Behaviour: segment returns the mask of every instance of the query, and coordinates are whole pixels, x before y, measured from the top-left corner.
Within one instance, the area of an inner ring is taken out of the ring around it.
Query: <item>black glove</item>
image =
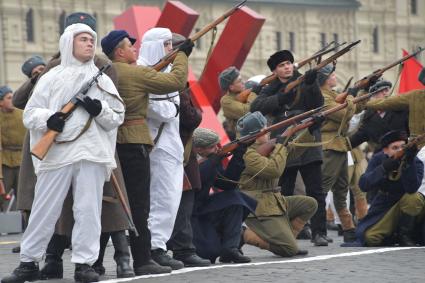
[[[309,70],[304,74],[305,79],[305,83],[308,85],[309,85],[313,84],[316,80],[317,76],[317,70],[313,69]]]
[[[291,103],[294,97],[294,94],[293,96],[292,91],[288,93],[284,93],[282,88],[282,91],[278,92],[277,97],[278,95],[278,101],[279,105],[283,105]]]
[[[354,96],[352,97],[356,97],[358,93],[359,89],[356,87],[352,87],[354,88],[349,88],[347,92],[349,93],[347,94]]]
[[[57,112],[52,115],[52,117],[51,115],[47,121],[47,127],[50,129],[60,133],[61,131],[62,133],[65,124],[64,115],[64,113],[60,112]]]
[[[400,165],[400,161],[396,159],[388,158],[387,159],[383,161],[382,166],[383,166],[385,171],[389,173],[393,171],[398,169]]]
[[[85,96],[83,101],[80,100],[79,103],[90,115],[95,117],[99,115],[102,109],[102,105],[100,101],[97,99],[91,99],[90,97],[86,96]]]
[[[325,117],[320,115],[318,116],[314,116],[312,117],[313,121],[313,123],[308,129],[311,135],[312,134],[313,136],[314,131],[318,130],[320,129],[322,124],[325,120]]]
[[[178,48],[179,51],[182,51],[189,57],[191,53],[194,46],[194,44],[192,40],[190,39],[186,39]]]
[[[259,95],[263,87],[263,85],[262,87],[259,83],[257,86],[253,87],[251,91],[257,94],[258,95]]]
[[[413,145],[405,148],[404,154],[405,160],[408,164],[412,163],[417,154],[418,150],[417,145],[415,144]]]

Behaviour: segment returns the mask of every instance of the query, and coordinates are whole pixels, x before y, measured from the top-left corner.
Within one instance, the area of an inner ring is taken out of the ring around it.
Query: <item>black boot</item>
[[[68,237],[62,235],[54,234],[51,239],[46,250],[46,255],[45,264],[41,270],[40,275],[40,280],[57,279],[63,279],[63,269],[62,256],[64,252],[65,248],[69,246],[70,241]]]
[[[402,246],[408,246],[406,247],[412,246],[416,246],[415,242],[411,237],[413,233],[415,225],[415,216],[411,216],[404,213],[401,213],[399,221],[399,245]]]
[[[159,248],[151,251],[152,259],[160,265],[163,266],[168,266],[172,268],[173,270],[177,270],[183,268],[184,266],[183,262],[182,262],[178,260],[174,259],[168,255],[166,251]]]
[[[39,277],[40,273],[38,264],[34,262],[21,262],[19,266],[15,269],[11,275],[6,277],[2,278],[1,283],[23,283],[26,281],[35,281],[39,279]]]
[[[184,266],[187,267],[199,267],[210,266],[211,264],[210,260],[204,259],[200,257],[195,253],[190,253],[192,254],[175,254],[174,253],[173,258],[179,261],[183,262]]]
[[[100,242],[98,258],[94,264],[93,263],[92,267],[96,273],[100,276],[104,275],[106,271],[105,267],[103,265],[103,261],[106,248],[108,242],[110,237],[110,233],[108,232],[102,232],[100,236]]]
[[[252,260],[248,257],[243,255],[242,254],[237,248],[233,248],[235,249],[223,250],[219,259],[220,262],[225,263],[232,263],[230,262],[237,263],[247,263],[251,261]]]
[[[86,283],[91,282],[98,282],[99,280],[99,276],[92,267],[87,264],[78,264],[78,262],[75,266],[74,280],[78,282]]]
[[[150,260],[143,264],[139,266],[134,266],[134,271],[137,276],[143,275],[154,274],[158,274],[171,273],[172,269],[168,266],[162,266],[155,262],[154,260],[150,259]]]
[[[116,262],[117,266],[116,273],[117,271],[117,278],[125,278],[134,277],[135,275],[131,266],[130,265],[130,256],[128,244],[124,229],[123,231],[118,231],[111,233],[111,236],[115,251],[114,258]]]
[[[355,229],[347,229],[349,230],[344,230],[343,233],[343,239],[345,243],[355,242],[357,238],[356,237],[355,233]]]
[[[302,240],[311,240],[312,238],[312,232],[309,224],[307,223],[299,233],[297,237],[297,239]]]

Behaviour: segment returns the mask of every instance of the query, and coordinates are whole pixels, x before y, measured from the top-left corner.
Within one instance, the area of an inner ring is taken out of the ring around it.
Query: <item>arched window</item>
[[[289,50],[292,52],[296,51],[295,50],[295,33],[293,32],[289,32]]]
[[[27,42],[34,42],[34,23],[33,10],[31,7],[26,14],[26,28],[27,38]]]
[[[324,33],[320,33],[320,42],[321,48],[324,48],[326,45],[327,44],[326,39],[326,34]]]
[[[374,53],[378,53],[379,51],[379,34],[378,27],[375,27],[373,30],[372,39],[373,47],[373,51]]]
[[[279,51],[283,49],[282,44],[282,35],[280,31],[276,31],[275,33],[276,39],[276,50]]]
[[[412,15],[417,15],[417,0],[411,0],[410,3],[410,10]]]
[[[97,25],[98,20],[98,17],[96,12],[92,14],[94,15],[93,16],[96,21],[95,24],[95,31],[97,31],[98,23]]]
[[[66,12],[64,11],[63,10],[59,17],[59,31],[60,35],[64,32],[65,26]]]

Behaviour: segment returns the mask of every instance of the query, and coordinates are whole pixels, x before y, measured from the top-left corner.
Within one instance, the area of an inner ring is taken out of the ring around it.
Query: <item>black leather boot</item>
[[[115,251],[114,258],[116,262],[117,266],[116,270],[117,274],[117,278],[127,278],[135,276],[134,272],[130,264],[130,256],[128,244],[124,229],[123,231],[118,231],[111,233],[111,236]]]
[[[224,249],[220,256],[219,261],[223,263],[232,263],[230,262],[237,263],[247,263],[251,261],[251,260],[249,257],[245,256],[236,248],[233,249],[225,250]]]
[[[45,264],[41,270],[40,275],[40,280],[57,279],[63,279],[63,265],[62,258],[64,251],[69,245],[70,241],[69,237],[61,235],[54,234],[51,239],[46,250],[46,255]]]
[[[76,264],[75,267],[74,280],[78,282],[86,283],[91,282],[98,282],[99,280],[99,276],[92,267],[87,264]]]
[[[2,278],[1,283],[23,283],[27,281],[35,281],[39,279],[39,277],[40,273],[38,264],[34,262],[21,262],[19,266],[15,269],[11,275],[6,277]]]
[[[411,237],[413,233],[415,225],[415,216],[411,216],[404,213],[401,213],[399,221],[399,245],[402,246],[408,246],[406,247],[412,246],[416,246],[415,242]]]

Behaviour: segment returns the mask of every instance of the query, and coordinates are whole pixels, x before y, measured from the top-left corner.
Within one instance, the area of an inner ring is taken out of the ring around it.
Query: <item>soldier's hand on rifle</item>
[[[313,123],[312,125],[308,127],[310,134],[311,134],[315,133],[313,132],[320,129],[322,124],[325,120],[325,117],[321,115],[317,115],[319,116],[314,116],[312,117]]]
[[[356,97],[359,91],[359,88],[355,87],[351,87],[353,88],[348,88],[347,92],[349,93],[347,94],[354,96],[352,97]]]
[[[258,95],[259,95],[263,87],[264,86],[262,86],[259,84],[257,85],[254,87],[253,87],[251,91]]]
[[[308,85],[309,85],[313,84],[316,80],[317,76],[317,70],[313,69],[309,70],[304,74],[305,79],[305,83]]]
[[[192,52],[194,45],[193,41],[190,39],[186,39],[178,48],[178,50],[183,52],[189,57]]]
[[[412,163],[417,154],[418,150],[417,145],[415,144],[412,145],[405,148],[404,153],[405,161],[408,163]]]
[[[86,96],[85,96],[83,101],[80,100],[79,103],[90,115],[95,117],[99,115],[102,109],[102,105],[100,101],[97,99],[91,99],[90,97]]]
[[[65,124],[64,116],[65,114],[61,112],[56,112],[52,116],[51,115],[47,121],[47,127],[50,129],[60,133],[62,132]]]
[[[382,165],[387,173],[390,173],[398,169],[400,165],[400,161],[397,159],[387,158],[387,159],[383,161]]]

